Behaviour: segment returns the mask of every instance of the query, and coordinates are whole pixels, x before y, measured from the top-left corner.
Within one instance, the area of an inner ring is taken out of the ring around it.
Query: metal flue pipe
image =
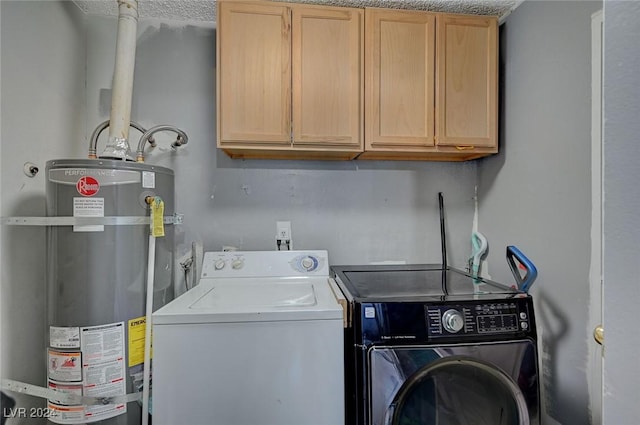
[[[138,5],[137,0],[117,0],[119,9],[116,48],[116,54],[112,86],[112,99],[108,142],[101,156],[125,160],[132,160],[130,147],[128,142],[134,74],[137,35]]]

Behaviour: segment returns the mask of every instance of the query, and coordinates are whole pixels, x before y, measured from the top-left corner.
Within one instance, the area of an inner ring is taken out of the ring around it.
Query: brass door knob
[[[602,325],[598,325],[594,330],[593,334],[595,340],[598,344],[603,345],[604,341],[604,329]]]

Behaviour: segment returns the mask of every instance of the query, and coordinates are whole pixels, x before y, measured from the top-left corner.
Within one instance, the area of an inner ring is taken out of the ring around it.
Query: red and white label
[[[94,177],[90,176],[83,176],[78,180],[76,184],[76,188],[79,194],[83,196],[87,196],[87,197],[95,195],[99,190],[100,186],[98,181]]]

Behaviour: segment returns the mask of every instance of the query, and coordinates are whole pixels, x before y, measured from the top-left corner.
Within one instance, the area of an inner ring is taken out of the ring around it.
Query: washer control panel
[[[291,265],[297,272],[304,273],[313,272],[319,268],[321,259],[316,256],[312,254],[305,253],[295,257],[291,263]]]
[[[500,302],[494,302],[447,305],[425,305],[427,332],[430,337],[443,337],[465,335],[478,335],[512,334],[529,331],[531,324],[527,304],[513,300],[507,300]]]
[[[201,275],[201,279],[240,277],[284,277],[307,276],[328,276],[329,272],[328,257],[327,251],[315,250],[313,251],[240,251],[206,252],[204,256]]]

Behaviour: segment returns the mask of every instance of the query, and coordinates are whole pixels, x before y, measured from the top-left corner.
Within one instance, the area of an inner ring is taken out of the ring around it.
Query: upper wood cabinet
[[[386,9],[367,9],[365,16],[365,94],[365,151],[359,159],[438,160],[464,160],[476,158],[497,152],[497,19],[492,17],[452,15],[417,11],[402,11]]]
[[[233,157],[251,158],[338,159],[445,160],[454,161],[474,159],[498,152],[497,133],[498,38],[496,17],[460,15],[376,8],[361,9],[263,1],[218,0],[217,50],[218,84],[218,146]]]
[[[434,98],[435,46],[435,14],[383,9],[366,9],[365,14],[365,58],[366,70],[365,121],[366,129],[364,157],[384,157],[386,153],[393,157],[400,152],[422,152],[427,148],[434,148]]]
[[[310,159],[352,159],[363,150],[362,106],[363,98],[363,55],[362,51],[363,11],[358,9],[264,2],[250,3],[231,1],[218,1],[218,146],[234,157],[287,158]]]
[[[363,89],[362,18],[363,14],[361,10],[344,8],[311,8],[296,5],[292,7],[294,36],[293,43],[293,145],[314,145],[324,147],[348,148],[358,153],[362,151],[362,115]]]
[[[291,130],[291,67],[290,63],[291,53],[290,31],[291,25],[290,11],[287,7],[271,4],[248,4],[236,2],[218,2],[218,64],[217,68],[218,82],[217,88],[218,94],[218,142],[220,147],[240,142],[248,142],[263,146],[289,146]]]
[[[498,81],[497,34],[497,20],[493,18],[473,16],[439,15],[437,20],[436,47],[437,64],[436,79],[436,142],[438,146],[451,146],[461,149],[477,147],[485,147],[497,153],[497,85]]]

